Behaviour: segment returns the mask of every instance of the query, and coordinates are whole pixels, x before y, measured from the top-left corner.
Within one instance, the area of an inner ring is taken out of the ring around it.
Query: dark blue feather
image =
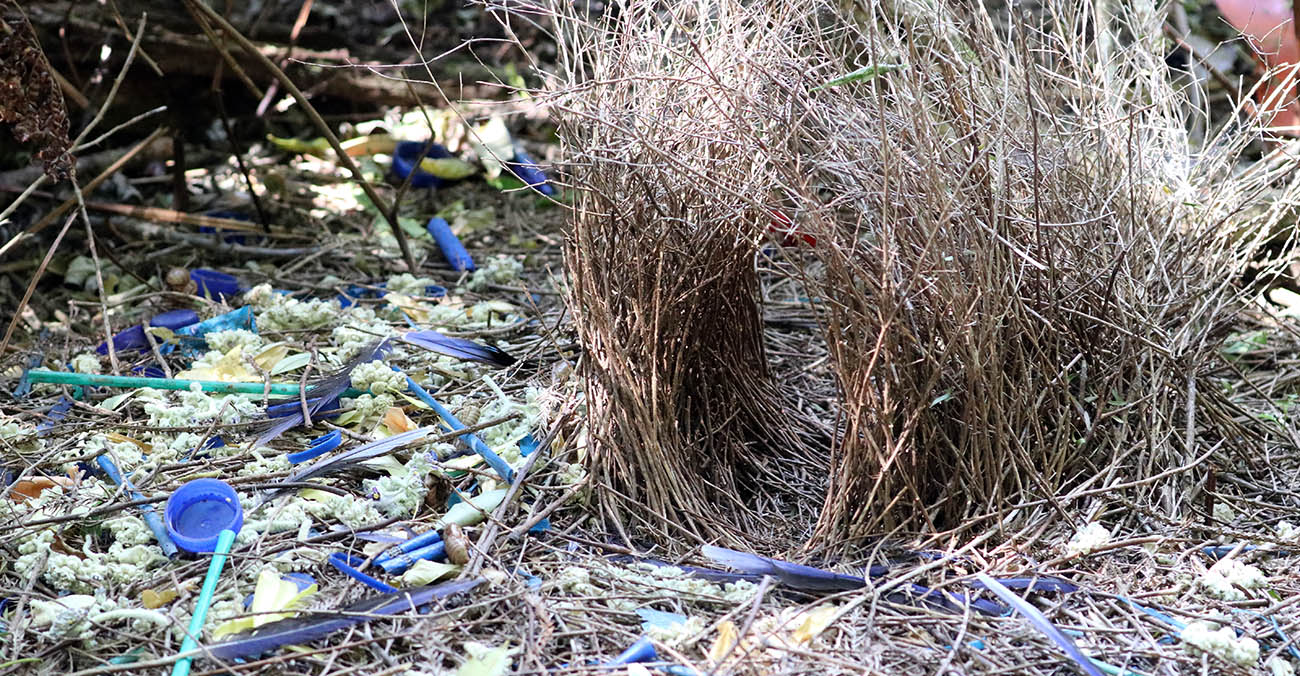
[[[336,473],[353,466],[364,460],[385,455],[440,431],[435,425],[419,428],[367,443],[344,452],[328,457],[322,458],[288,476],[284,481],[290,483],[307,481],[320,476]]]
[[[436,585],[415,588],[369,598],[337,611],[281,620],[267,624],[255,630],[237,635],[226,641],[208,647],[208,652],[216,659],[231,660],[263,654],[288,645],[303,644],[325,636],[338,630],[382,616],[393,615],[426,606],[436,600],[471,590],[481,583],[481,579],[451,581]]]
[[[1079,586],[1071,582],[1059,578],[1049,577],[1015,577],[1011,578],[996,578],[997,582],[1010,589],[1023,589],[1028,591],[1070,593],[1077,591]],[[970,586],[974,589],[981,589],[986,588],[981,581],[974,581]]]
[[[1093,664],[1092,660],[1083,654],[1071,640],[1057,628],[1036,608],[996,580],[984,573],[977,573],[975,576],[978,581],[1022,615],[1066,653],[1089,676],[1102,676],[1101,671]]]
[[[514,149],[514,157],[512,161],[503,162],[503,166],[523,182],[545,196],[552,196],[556,193],[554,187],[549,184],[546,175],[531,157],[517,144]]]
[[[786,586],[803,591],[814,592],[826,592],[847,591],[864,587],[867,583],[864,578],[777,560],[746,553],[713,546],[704,546],[701,553],[714,562],[734,568],[753,575],[770,575]]]
[[[480,362],[500,367],[509,367],[517,361],[514,357],[496,347],[484,345],[470,340],[446,336],[434,330],[411,331],[402,338],[406,342],[442,354],[463,360]]]
[[[350,374],[357,365],[382,358],[391,348],[391,341],[386,339],[373,342],[365,347],[351,360],[340,369],[308,384],[307,389],[308,398],[307,407],[313,417],[318,413],[329,408],[331,404],[337,405],[337,400],[351,384]],[[272,421],[254,443],[254,447],[264,446],[288,430],[304,423],[305,419],[300,405],[295,411],[293,405],[294,399],[278,401],[267,409],[267,421]]]

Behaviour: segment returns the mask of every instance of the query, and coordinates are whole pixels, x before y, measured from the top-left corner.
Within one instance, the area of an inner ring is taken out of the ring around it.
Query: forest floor
[[[160,673],[176,663],[211,557],[167,548],[169,499],[195,479],[220,479],[236,490],[243,518],[211,601],[192,673],[432,674],[579,673],[1063,673],[1081,650],[1090,669],[1112,674],[1291,673],[1300,659],[1300,536],[1295,445],[1280,444],[1268,482],[1240,482],[1227,467],[1207,470],[1205,512],[1189,520],[1152,512],[1140,534],[1063,522],[971,540],[891,538],[857,559],[802,561],[827,571],[796,569],[727,550],[656,547],[611,530],[588,501],[580,356],[564,301],[563,256],[568,191],[551,123],[528,89],[539,85],[490,12],[444,7],[403,25],[390,5],[320,3],[302,28],[294,28],[301,3],[273,2],[229,18],[287,73],[344,145],[346,161],[325,141],[309,112],[245,50],[215,48],[180,8],[153,12],[134,51],[139,3],[121,3],[123,22],[70,2],[38,2],[24,6],[52,64],[87,103],[69,103],[74,135],[104,109],[77,164],[85,211],[66,183],[40,186],[0,219],[0,318],[10,330],[0,362],[0,673]],[[1291,436],[1300,298],[1281,288],[1267,289],[1253,318],[1224,347],[1224,388],[1239,394],[1242,416],[1275,416]],[[832,416],[835,386],[800,290],[772,278],[766,289],[768,342],[777,367],[797,375],[807,404]],[[30,154],[0,144],[0,191],[16,197],[41,175]],[[1237,44],[1215,61],[1220,79],[1252,72],[1251,58]],[[445,151],[406,180],[393,156],[416,158],[431,138]],[[1034,615],[968,576],[985,571],[1031,601]],[[514,35],[545,63],[546,41],[521,27]],[[781,524],[780,530],[803,535],[812,524]],[[1222,27],[1197,40],[1213,49]],[[352,163],[375,194],[353,181]]]

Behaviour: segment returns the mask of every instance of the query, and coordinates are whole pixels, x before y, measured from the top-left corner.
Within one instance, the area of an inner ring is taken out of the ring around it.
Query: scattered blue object
[[[152,504],[144,504],[139,507],[143,520],[154,535],[164,555],[170,558],[175,557],[178,552],[177,547],[170,535],[169,531],[160,521]],[[133,500],[145,500],[145,496],[138,492],[127,477],[122,476],[120,470],[108,455],[99,455],[95,461],[98,466],[109,478],[116,485],[122,487],[128,496]]]
[[[410,182],[411,187],[421,188],[434,187],[441,187],[451,182],[437,177],[419,168],[419,163],[425,157],[436,159],[452,157],[451,153],[442,145],[435,143],[431,144],[427,152],[421,157],[421,152],[425,146],[425,142],[407,141],[397,142],[392,158],[392,171],[397,178],[403,180],[414,170],[414,174]]]
[[[442,561],[446,559],[445,543],[440,540],[426,546],[379,561],[375,563],[390,574],[399,574],[407,570],[420,560]]]
[[[60,399],[46,414],[46,419],[39,423],[36,428],[39,435],[51,428],[54,424],[63,420],[73,405],[73,400],[65,396]]]
[[[338,570],[372,588],[387,594],[398,593],[398,589],[362,572],[355,567],[362,564],[364,560],[346,553],[336,552],[329,555],[328,562]]]
[[[458,437],[463,441],[475,452],[480,455],[489,466],[504,480],[508,483],[513,483],[515,474],[514,470],[498,455],[472,433],[466,433]],[[438,402],[423,388],[411,378],[407,376],[408,389],[438,414],[453,431],[463,430],[466,426],[462,423],[447,409]],[[394,371],[401,371],[394,367]]]
[[[1049,577],[1015,577],[1011,578],[996,578],[997,582],[1010,589],[1023,589],[1028,591],[1070,593],[1077,591],[1079,586],[1071,582],[1059,578]],[[978,580],[970,584],[971,588],[976,589],[985,588],[983,583]]]
[[[620,666],[635,663],[650,662],[658,660],[657,652],[649,636],[642,636],[641,638],[604,666]]]
[[[131,350],[145,351],[149,349],[149,344],[145,334],[145,325],[135,325],[115,335],[112,339],[114,351],[119,352]],[[198,314],[191,310],[174,310],[157,315],[147,322],[148,326],[165,328],[175,331],[198,322]],[[108,346],[106,341],[100,343],[96,350],[99,355],[108,355]]]
[[[449,224],[444,218],[435,217],[428,220],[427,229],[439,247],[445,259],[452,268],[458,271],[472,271],[476,269],[472,258],[459,239],[452,231]]]
[[[295,464],[315,458],[340,446],[342,442],[342,435],[340,430],[332,430],[331,432],[316,438],[310,443],[305,450],[287,454],[286,458],[291,463]]]
[[[211,226],[200,226],[199,233],[219,235],[224,242],[242,245],[247,242],[247,236],[241,231],[235,231],[218,228]],[[251,222],[251,217],[243,212],[232,210],[214,210],[204,213],[208,217]]]
[[[401,337],[403,341],[432,351],[459,359],[487,364],[498,367],[509,367],[517,362],[513,356],[498,348],[462,338],[447,336],[435,330],[420,330],[408,332]]]
[[[224,530],[230,530],[237,534],[243,524],[243,512],[237,493],[229,484],[212,478],[202,478],[188,482],[177,489],[167,501],[164,513],[167,531],[177,546],[190,553],[207,553],[215,551],[220,533]]]
[[[653,628],[667,630],[672,630],[686,623],[688,619],[687,616],[677,613],[660,611],[652,609],[643,608],[635,610],[636,614],[642,619],[642,628],[647,631]]]
[[[397,545],[386,550],[376,559],[375,563],[378,564],[384,561],[425,547],[442,541],[441,533],[436,530],[431,530],[411,538]]]
[[[206,334],[214,332],[240,329],[256,333],[257,331],[254,317],[251,306],[246,306],[239,309],[196,323],[185,326],[174,331],[183,350],[188,353],[207,349]]]
[[[556,192],[555,188],[549,184],[546,175],[527,152],[522,149],[519,145],[515,143],[513,160],[502,163],[504,167],[523,182],[544,196],[553,196]]]
[[[232,297],[238,295],[241,290],[241,285],[236,277],[215,270],[199,268],[191,271],[190,278],[196,283],[198,295],[214,299],[220,299],[224,297]]]

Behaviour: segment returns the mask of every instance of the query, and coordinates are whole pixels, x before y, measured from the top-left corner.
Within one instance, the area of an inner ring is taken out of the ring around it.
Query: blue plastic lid
[[[186,483],[176,490],[165,505],[165,526],[174,543],[183,550],[193,553],[206,553],[215,551],[219,533],[224,530],[231,530],[238,533],[243,524],[243,514],[237,493],[230,485],[217,479],[201,478]]]
[[[425,142],[407,141],[398,142],[392,155],[392,170],[398,179],[404,180],[414,169],[415,173],[410,182],[411,187],[419,188],[432,187],[438,187],[451,183],[418,168],[419,163],[422,158],[420,154],[425,146]],[[436,159],[451,157],[451,153],[441,145],[434,143],[423,156]]]
[[[217,299],[220,295],[229,296],[238,295],[240,288],[238,279],[233,276],[213,270],[200,268],[192,271],[190,276],[197,286],[198,295]]]

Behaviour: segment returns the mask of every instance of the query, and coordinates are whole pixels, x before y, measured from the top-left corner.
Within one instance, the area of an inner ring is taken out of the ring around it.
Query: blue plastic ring
[[[334,430],[313,440],[304,450],[290,453],[285,456],[288,461],[294,464],[313,459],[340,446],[342,441],[342,435],[340,430]]]
[[[362,564],[364,560],[342,552],[336,552],[329,555],[328,562],[338,570],[372,588],[384,593],[398,593],[398,589],[362,572],[354,567]]]

